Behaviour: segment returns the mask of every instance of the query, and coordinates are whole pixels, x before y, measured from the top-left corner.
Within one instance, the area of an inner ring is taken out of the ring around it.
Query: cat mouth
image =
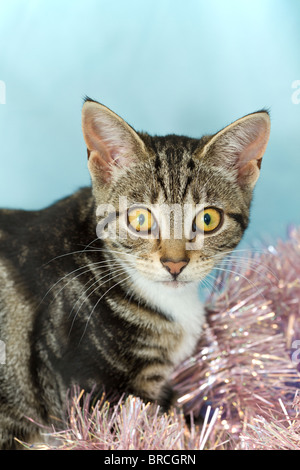
[[[165,286],[173,288],[177,288],[184,287],[192,283],[189,281],[171,280],[167,281],[160,281],[160,284]]]

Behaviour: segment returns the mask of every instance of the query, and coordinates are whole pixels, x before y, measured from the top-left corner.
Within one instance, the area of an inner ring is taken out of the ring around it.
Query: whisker
[[[141,256],[137,255],[133,255],[132,253],[128,253],[123,251],[113,250],[109,249],[110,254],[111,253],[115,253],[124,255],[139,259],[144,259]],[[101,248],[95,250],[98,251],[107,251],[109,250],[103,249],[99,249]]]
[[[90,243],[86,245],[83,251],[86,251],[87,248],[93,244],[91,243],[93,243],[98,240],[99,240],[99,237],[96,238],[90,242]]]
[[[256,249],[240,249],[234,248],[236,249],[225,251],[221,251],[218,253],[214,255],[212,255],[212,257],[227,256],[239,256],[239,253],[245,253],[247,254],[247,258],[250,258],[254,256],[252,255],[258,255],[265,254],[268,252],[264,249],[260,249],[262,250]]]
[[[89,316],[84,330],[80,340],[79,343],[80,344],[83,338],[88,326],[88,324],[94,311],[99,303],[102,299],[110,290],[114,288],[121,283],[125,282],[125,281],[131,277],[131,275],[128,276],[115,284],[108,289],[98,300],[94,306]]]
[[[119,269],[112,272],[111,267],[109,267],[105,270],[100,273],[103,274],[109,272],[109,274],[107,274],[98,278],[96,278],[88,288],[83,290],[83,291],[76,301],[69,315],[69,317],[70,317],[76,305],[82,297],[83,296],[96,284],[97,284],[103,279],[110,276],[110,275],[115,273],[124,269],[124,267],[120,265],[121,267],[117,268]],[[77,314],[81,307],[88,298],[89,296],[81,303],[81,304],[76,314]],[[93,280],[91,279],[86,283],[84,284],[83,288]],[[90,294],[91,296],[93,292],[97,289],[97,288]]]
[[[109,266],[108,268],[102,271],[101,270],[101,274],[104,274],[108,272],[110,273],[106,275],[96,279],[97,280],[90,279],[82,286],[83,288],[81,295],[79,296],[74,305],[70,313],[69,312],[69,317],[70,317],[76,305],[84,294],[85,294],[96,284],[101,280],[110,275],[111,273],[111,267]],[[91,281],[92,283],[86,290],[85,288]],[[80,307],[79,309],[80,309],[84,302],[83,302]],[[97,268],[95,269],[100,269],[98,268]]]
[[[83,250],[79,250],[59,255],[53,258],[41,266],[45,266],[51,262],[64,257],[69,256],[76,254],[84,254],[93,252],[104,252],[115,253],[130,256],[134,258],[141,258],[140,256],[131,254],[132,253],[127,253],[122,251],[110,250],[98,248],[93,248],[95,249]]]
[[[98,284],[95,289],[93,289],[80,305],[75,314],[69,331],[69,336],[71,332],[75,321],[80,310],[82,306],[95,291],[99,289],[101,286],[122,274],[126,272],[126,268],[120,268],[119,267],[118,272],[115,276],[109,278],[105,281],[99,284],[99,281],[111,275],[111,273],[101,278],[96,280],[83,294],[88,292],[95,284]],[[71,315],[71,311],[70,313],[69,317]],[[114,274],[117,272],[116,270]]]
[[[267,265],[262,262],[261,259],[248,258],[244,257],[236,256],[232,255],[227,257],[222,260],[221,259],[221,263],[231,264],[236,266],[240,266],[240,267],[249,269],[259,274],[264,274],[260,271],[264,271],[270,273],[278,282],[278,278],[275,272]],[[262,268],[256,270],[253,268],[257,268],[255,267]]]
[[[264,295],[263,295],[261,290],[260,293],[256,285],[245,276],[239,272],[234,271],[230,269],[224,269],[219,267],[215,267],[214,269],[219,271],[223,271],[227,273],[231,273],[241,277],[247,281],[251,286],[253,288],[261,295],[265,299]]]
[[[200,281],[200,286],[203,287],[208,290],[208,294],[212,296],[212,292],[214,292],[217,290],[214,280],[215,282],[215,277],[211,274],[209,272],[205,278]],[[212,279],[213,281],[209,280]]]
[[[85,268],[92,266],[103,264],[104,266],[109,265],[110,261],[104,260],[101,261],[92,263],[80,267],[66,274],[53,284],[47,291],[39,304],[40,305],[51,291],[53,289],[61,282],[66,278],[75,273]],[[83,272],[76,276],[71,281],[75,280],[78,277],[90,271],[90,269],[87,269],[87,270]],[[54,296],[54,300],[58,296],[62,289]],[[67,285],[69,284],[67,283],[63,288]]]
[[[246,261],[235,260],[233,261],[227,260],[229,261],[223,260],[220,264],[227,266],[231,266],[243,269],[252,271],[259,275],[265,275],[266,271],[267,271],[275,277],[276,277],[275,273],[272,272],[268,267],[258,263],[256,264],[251,264]],[[272,281],[268,278],[269,283],[273,284],[272,283]]]

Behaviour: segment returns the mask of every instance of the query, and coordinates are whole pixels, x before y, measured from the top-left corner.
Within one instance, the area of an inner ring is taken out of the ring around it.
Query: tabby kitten
[[[175,366],[191,354],[200,336],[205,311],[198,298],[198,285],[225,255],[235,248],[247,227],[253,188],[259,175],[261,160],[266,148],[270,129],[269,113],[262,111],[245,116],[214,135],[198,139],[174,135],[159,137],[137,132],[108,108],[90,99],[86,99],[82,113],[83,132],[88,151],[88,164],[93,188],[85,188],[45,209],[38,211],[0,210],[0,340],[6,344],[6,362],[0,365],[0,448],[14,448],[15,438],[31,442],[39,438],[39,428],[25,417],[48,425],[53,417],[64,418],[67,391],[75,384],[86,390],[127,392],[167,407],[171,404],[172,392],[168,379]]]

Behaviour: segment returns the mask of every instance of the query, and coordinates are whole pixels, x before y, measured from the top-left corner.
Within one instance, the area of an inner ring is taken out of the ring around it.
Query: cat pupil
[[[205,214],[204,217],[204,223],[207,225],[209,225],[211,221],[211,216],[209,214]]]
[[[145,221],[145,216],[142,214],[141,213],[138,217],[138,221],[139,225],[143,225],[143,224]]]

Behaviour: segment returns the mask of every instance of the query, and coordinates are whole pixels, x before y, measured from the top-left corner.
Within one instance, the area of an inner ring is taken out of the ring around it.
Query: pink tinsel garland
[[[215,287],[223,285],[222,292],[214,293],[209,300],[207,322],[196,353],[176,370],[172,378],[179,397],[178,402],[179,410],[162,416],[154,404],[144,404],[139,398],[130,397],[113,407],[104,398],[88,413],[89,395],[82,409],[76,396],[70,402],[70,416],[63,432],[51,432],[51,439],[57,440],[46,448],[76,449],[138,449],[158,450],[221,449],[291,449],[300,448],[299,399],[297,393],[300,381],[298,366],[300,359],[300,230],[292,229],[286,242],[279,241],[276,246],[270,246],[260,254],[256,253],[237,259],[238,251],[226,260],[221,272],[226,274],[216,279]],[[204,423],[198,426],[192,421],[201,413],[204,417]],[[189,427],[185,422],[183,413],[193,416]]]
[[[219,410],[219,418],[214,430],[215,434],[227,431],[231,445],[251,448],[251,440],[249,436],[241,441],[241,433],[255,429],[254,423],[257,415],[269,417],[272,412],[272,419],[285,417],[285,413],[295,415],[293,399],[300,382],[300,377],[297,370],[300,333],[300,312],[299,308],[300,288],[300,231],[290,230],[289,240],[285,242],[280,241],[276,247],[271,246],[262,254],[249,257],[248,266],[241,270],[239,261],[232,261],[223,293],[218,296],[212,296],[208,309],[207,324],[196,354],[180,366],[174,375],[173,380],[180,395],[179,402],[186,410],[198,415],[208,402]]]

